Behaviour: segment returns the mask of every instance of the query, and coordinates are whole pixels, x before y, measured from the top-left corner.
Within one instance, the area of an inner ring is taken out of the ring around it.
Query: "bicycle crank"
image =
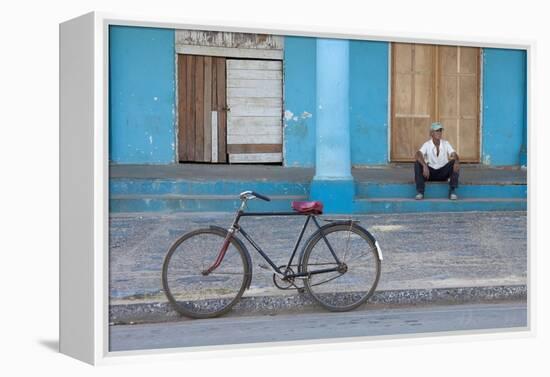
[[[299,290],[304,288],[302,287],[298,287],[295,283],[295,278],[293,277],[282,277],[277,274],[273,274],[273,279],[274,285],[278,288],[284,290],[293,289],[297,289]],[[279,266],[280,271],[285,271],[285,274],[294,274],[294,271],[289,267],[287,268],[284,264],[283,266]]]

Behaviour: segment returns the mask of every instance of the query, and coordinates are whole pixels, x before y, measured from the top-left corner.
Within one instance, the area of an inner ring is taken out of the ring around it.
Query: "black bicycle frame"
[[[286,272],[291,265],[310,220],[312,219],[320,232],[331,253],[335,259],[335,260],[339,267],[341,263],[325,235],[315,216],[311,214],[305,214],[297,212],[263,212],[259,213],[249,212],[246,213],[240,210],[238,212],[231,229],[240,232],[243,236],[252,246],[265,260],[273,269],[273,270],[287,278],[301,277],[330,272],[335,272],[340,270],[340,267],[316,270],[312,271],[287,274]],[[264,217],[283,216],[308,216],[303,226],[295,245],[284,272],[282,272],[262,249],[242,227],[238,224],[241,217],[245,217],[248,216]],[[227,237],[232,237],[232,233]]]

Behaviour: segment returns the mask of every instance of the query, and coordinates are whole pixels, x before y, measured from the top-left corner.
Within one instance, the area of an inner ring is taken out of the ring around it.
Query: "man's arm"
[[[428,166],[427,165],[424,159],[423,153],[419,150],[418,150],[415,155],[416,160],[424,166]]]
[[[423,169],[423,176],[427,179],[429,179],[429,171],[428,166],[424,159],[423,153],[419,150],[418,150],[415,155],[416,161],[417,161],[422,165]]]

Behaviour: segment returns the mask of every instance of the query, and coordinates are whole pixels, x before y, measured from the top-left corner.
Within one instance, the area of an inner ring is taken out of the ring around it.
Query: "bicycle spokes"
[[[207,274],[203,274],[220,255],[220,245],[224,245],[226,238],[223,230],[202,229],[186,235],[177,241],[168,252],[163,267],[163,286],[170,301],[180,313],[196,318],[207,318],[223,314],[233,306],[243,293],[250,279],[250,269],[247,258],[238,243],[233,240],[229,240],[222,256],[223,262],[219,264]]]
[[[345,224],[337,224],[325,227],[324,236],[320,235],[312,239],[305,252],[302,263],[304,272],[311,274],[306,281],[306,287],[317,301],[330,310],[339,311],[353,309],[368,299],[374,290],[379,276],[379,261],[376,257],[373,243],[358,226]],[[329,268],[334,267],[334,271],[321,274],[314,274],[316,270]],[[339,264],[333,254],[337,255]],[[330,249],[326,244],[330,244]]]

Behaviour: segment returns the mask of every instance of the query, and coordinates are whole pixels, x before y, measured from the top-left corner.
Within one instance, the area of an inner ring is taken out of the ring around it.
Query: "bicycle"
[[[358,225],[356,220],[323,220],[329,223],[321,227],[317,219],[322,213],[323,205],[319,202],[292,202],[293,212],[245,212],[247,201],[255,198],[270,201],[268,197],[252,191],[245,191],[239,195],[241,204],[229,229],[213,226],[189,232],[174,242],[164,258],[162,276],[163,289],[169,301],[178,312],[191,318],[211,318],[227,313],[250,286],[252,278],[252,261],[246,246],[235,234],[240,233],[268,264],[259,266],[272,270],[274,285],[280,289],[297,289],[302,293],[305,289],[322,306],[331,311],[344,311],[353,310],[367,301],[373,294],[378,283],[383,257],[379,244],[367,230]],[[246,216],[307,216],[287,264],[278,267],[239,224],[239,220]],[[317,229],[303,245],[297,265],[292,263],[310,220],[316,225]]]

